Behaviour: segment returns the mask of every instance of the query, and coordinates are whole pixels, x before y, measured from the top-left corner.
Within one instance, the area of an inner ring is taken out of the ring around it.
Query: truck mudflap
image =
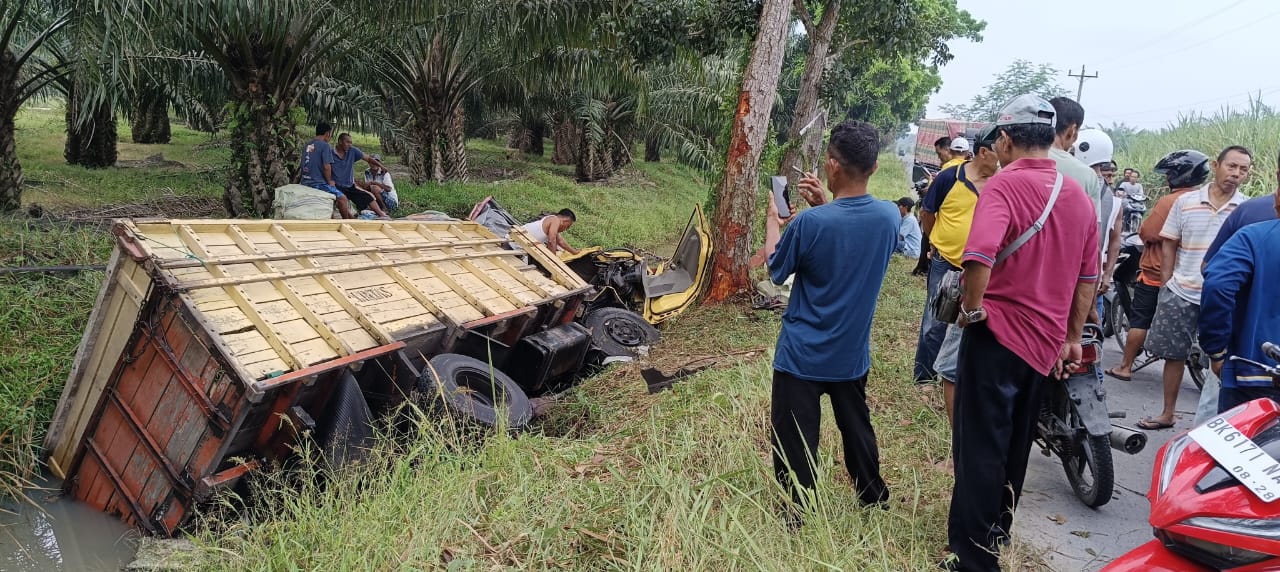
[[[1104,436],[1111,433],[1111,425],[1105,397],[1105,391],[1094,370],[1101,365],[1096,364],[1084,372],[1070,376],[1066,382],[1068,394],[1089,433],[1095,436]]]

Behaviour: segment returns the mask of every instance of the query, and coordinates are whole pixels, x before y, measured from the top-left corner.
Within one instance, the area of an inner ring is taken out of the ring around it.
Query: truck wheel
[[[485,426],[492,427],[499,425],[499,411],[503,417],[502,425],[515,429],[524,428],[532,418],[532,407],[526,394],[509,376],[485,362],[459,354],[440,354],[430,359],[429,365],[418,380],[418,392],[431,403],[441,404],[450,412],[473,420]]]
[[[374,443],[373,416],[358,382],[349,372],[345,372],[337,382],[328,407],[327,422],[321,434],[321,449],[330,468],[336,470],[354,462],[358,462],[364,459]]]
[[[587,326],[591,331],[593,346],[607,356],[621,356],[638,357],[642,348],[657,342],[660,337],[658,330],[634,312],[618,308],[601,308],[588,314],[585,321]]]

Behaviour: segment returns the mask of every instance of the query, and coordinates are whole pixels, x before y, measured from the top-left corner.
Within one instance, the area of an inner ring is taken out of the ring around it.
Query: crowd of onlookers
[[[1042,395],[1051,380],[1075,375],[1104,376],[1100,363],[1086,362],[1082,350],[1085,323],[1100,321],[1101,297],[1111,288],[1123,235],[1137,231],[1145,247],[1129,320],[1129,346],[1119,366],[1106,371],[1115,379],[1128,379],[1137,347],[1165,360],[1164,411],[1139,423],[1144,430],[1174,426],[1173,406],[1187,357],[1198,340],[1222,382],[1217,411],[1259,397],[1280,399],[1269,375],[1225,358],[1234,355],[1265,362],[1260,343],[1280,340],[1280,297],[1264,285],[1280,270],[1280,194],[1249,200],[1240,192],[1254,164],[1252,151],[1231,145],[1212,158],[1192,149],[1172,152],[1153,167],[1170,189],[1141,221],[1147,198],[1136,169],[1127,169],[1117,185],[1112,140],[1101,130],[1084,129],[1084,109],[1072,99],[1023,95],[1006,104],[995,123],[972,137],[937,141],[941,167],[920,200],[918,222],[911,197],[892,203],[870,199],[866,188],[880,150],[873,126],[851,121],[833,129],[825,163],[831,199],[817,177],[806,175],[798,189],[813,207],[783,219],[770,200],[764,251],[773,282],[793,281],[775,355],[771,413],[776,477],[793,495],[783,515],[791,525],[801,525],[812,493],[822,394],[830,398],[856,492],[865,505],[884,505],[890,496],[880,475],[877,445],[866,402],[871,320],[889,259],[895,253],[923,259],[929,301],[922,315],[913,376],[923,389],[941,383],[953,435],[954,488],[948,524],[949,552],[945,569],[998,570],[998,551],[1007,541],[1027,466]],[[942,315],[951,296],[954,316]],[[1207,384],[1205,400],[1218,393]]]

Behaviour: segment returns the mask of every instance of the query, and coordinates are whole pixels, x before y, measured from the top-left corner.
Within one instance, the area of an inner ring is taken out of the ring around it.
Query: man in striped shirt
[[[1223,150],[1212,164],[1214,179],[1199,190],[1186,193],[1175,202],[1160,233],[1163,240],[1161,270],[1165,285],[1159,294],[1156,313],[1146,339],[1146,349],[1155,356],[1165,360],[1163,372],[1163,412],[1158,416],[1141,420],[1138,426],[1143,429],[1165,429],[1173,426],[1177,394],[1183,378],[1186,360],[1194,343],[1200,312],[1200,298],[1203,282],[1202,265],[1206,251],[1213,242],[1226,219],[1247,198],[1237,189],[1247,180],[1253,159],[1251,152],[1244,147],[1232,146]]]

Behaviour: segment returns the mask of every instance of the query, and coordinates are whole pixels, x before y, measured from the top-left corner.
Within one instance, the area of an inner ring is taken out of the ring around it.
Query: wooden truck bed
[[[77,497],[157,532],[170,532],[184,518],[190,503],[244,472],[228,463],[228,456],[280,445],[280,417],[305,418],[309,402],[323,403],[323,391],[307,389],[329,383],[353,366],[406,349],[425,357],[446,351],[470,330],[514,338],[542,323],[570,320],[588,286],[553,255],[517,230],[510,239],[524,250],[505,249],[506,242],[473,222],[347,221],[137,220],[118,222],[113,231],[118,243],[45,442],[51,468]]]

